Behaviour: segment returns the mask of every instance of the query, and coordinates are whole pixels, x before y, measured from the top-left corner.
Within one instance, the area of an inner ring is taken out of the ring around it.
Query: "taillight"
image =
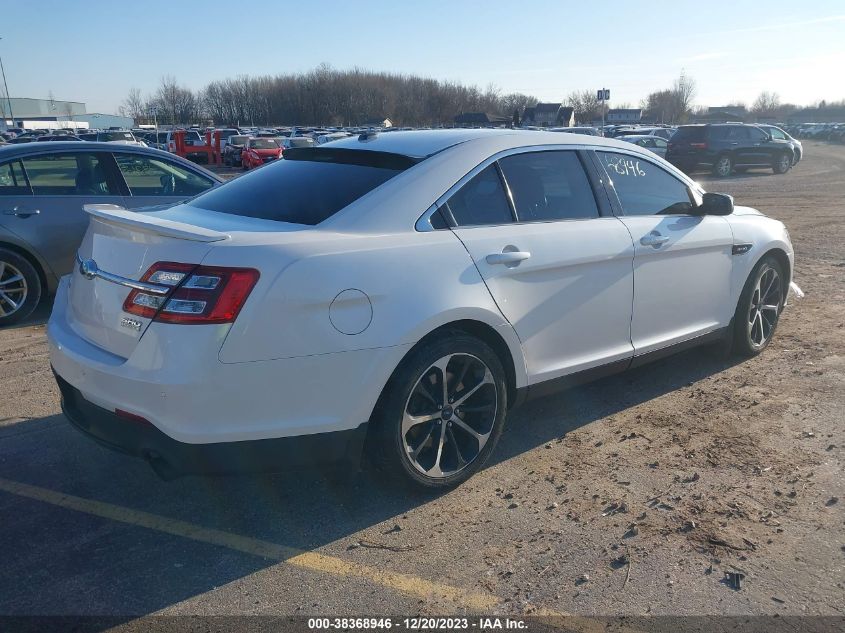
[[[160,295],[136,289],[131,290],[123,305],[123,311],[160,322],[186,324],[210,324],[229,323],[234,321],[260,276],[258,270],[247,268],[215,267],[171,262],[157,262],[145,273],[141,281],[172,287],[166,294]]]
[[[708,147],[706,142],[702,142],[698,143],[690,143],[690,147],[694,149],[707,149],[707,146]]]

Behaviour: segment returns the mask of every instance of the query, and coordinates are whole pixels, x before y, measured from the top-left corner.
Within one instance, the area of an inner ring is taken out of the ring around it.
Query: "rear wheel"
[[[38,304],[41,296],[41,283],[38,273],[29,261],[17,253],[9,250],[0,248],[0,327],[16,323],[28,317]]]
[[[713,175],[720,177],[729,177],[733,169],[733,164],[731,159],[728,155],[723,155],[718,157],[713,166]]]
[[[777,157],[772,167],[774,174],[783,174],[787,172],[792,166],[793,162],[792,156],[786,153],[784,153]]]
[[[462,483],[482,467],[495,447],[503,427],[507,403],[504,371],[499,359],[489,346],[474,337],[455,331],[414,351],[403,361],[389,382],[374,415],[370,447],[371,457],[379,468],[397,476],[406,483],[429,489],[445,489]]]
[[[744,356],[754,356],[762,351],[771,343],[786,296],[786,280],[782,265],[776,258],[769,256],[759,262],[750,275],[741,294],[734,318],[734,351]]]

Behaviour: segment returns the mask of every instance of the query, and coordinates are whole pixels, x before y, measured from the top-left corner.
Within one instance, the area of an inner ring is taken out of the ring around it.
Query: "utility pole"
[[[605,104],[610,98],[610,89],[601,88],[597,93],[598,100],[600,104],[602,115],[602,136],[606,135],[605,134]]]
[[[2,56],[0,56],[0,71],[2,71],[3,82],[7,101],[9,109],[10,117],[12,120],[12,125],[15,126],[14,117],[10,98],[8,88],[6,81],[5,70],[3,66],[2,60]],[[1,36],[0,40],[2,40]]]

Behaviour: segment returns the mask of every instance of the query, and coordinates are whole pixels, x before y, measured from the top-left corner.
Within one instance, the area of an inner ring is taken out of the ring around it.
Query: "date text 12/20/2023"
[[[524,620],[511,618],[487,617],[466,618],[462,617],[423,617],[401,618],[355,617],[357,618],[308,618],[308,628],[312,630],[384,630],[443,631],[473,630],[482,631],[505,630],[527,630],[527,624]]]

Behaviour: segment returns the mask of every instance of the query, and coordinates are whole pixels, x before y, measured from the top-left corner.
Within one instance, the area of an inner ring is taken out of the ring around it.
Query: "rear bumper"
[[[367,427],[366,423],[349,430],[292,437],[208,444],[187,444],[173,439],[149,423],[124,417],[88,402],[79,391],[54,372],[61,394],[62,411],[74,427],[103,446],[122,453],[147,460],[162,478],[169,479],[188,474],[231,474],[280,471],[340,463],[357,468],[362,453]]]
[[[108,412],[119,408],[150,421],[154,427],[178,444],[205,445],[291,438],[351,431],[370,418],[381,391],[410,345],[257,361],[223,363],[218,357],[219,349],[229,330],[226,325],[192,326],[153,323],[142,336],[128,358],[116,356],[95,345],[74,330],[68,310],[67,278],[62,279],[47,329],[51,363],[56,374],[80,393],[84,400]]]

